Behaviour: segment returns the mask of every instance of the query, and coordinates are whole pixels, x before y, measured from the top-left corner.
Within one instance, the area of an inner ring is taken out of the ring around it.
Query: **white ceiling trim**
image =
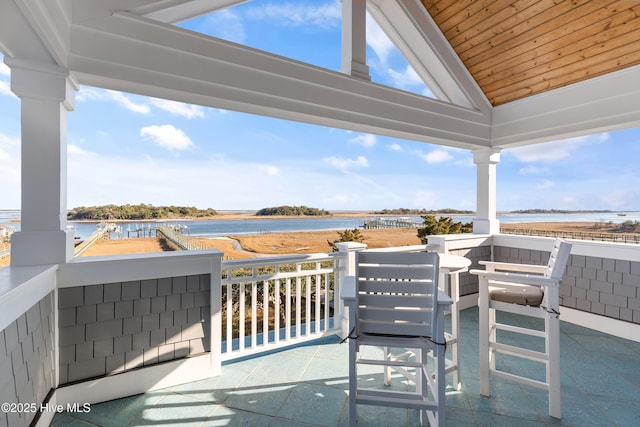
[[[561,88],[499,106],[494,108],[492,127],[492,147],[507,148],[604,132],[640,126],[640,65],[639,65]]]
[[[129,91],[156,97],[165,98],[293,120],[463,148],[488,147],[490,134],[488,118],[479,112],[351,77],[346,75],[168,25],[124,12],[115,14],[109,19],[73,26],[70,65],[80,82],[102,87],[125,88]]]
[[[131,10],[132,13],[145,16],[148,18],[162,22],[175,24],[181,22],[216,11],[225,9],[251,0],[219,0],[215,1],[209,0],[170,0],[151,4],[151,5]]]
[[[42,31],[36,32],[32,27],[36,19],[33,15],[25,16],[25,12],[28,13],[34,9],[41,10],[41,7],[35,7],[33,4],[28,7],[20,0],[16,1],[12,0],[2,0],[0,3],[0,48],[6,57],[16,58],[36,62],[41,62],[51,64],[55,63],[54,54],[49,50],[53,44],[50,41],[41,39],[52,35]]]

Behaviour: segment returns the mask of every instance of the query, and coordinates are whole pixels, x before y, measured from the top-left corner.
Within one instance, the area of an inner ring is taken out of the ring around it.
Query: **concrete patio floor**
[[[348,426],[347,396],[348,382],[348,345],[334,335],[308,344],[261,356],[225,364],[219,377],[93,405],[89,413],[62,413],[55,416],[52,426],[139,426],[143,425],[184,426]],[[635,426],[640,425],[640,343],[618,338],[561,321],[562,420],[548,417],[546,392],[492,377],[492,398],[479,395],[477,307],[461,311],[461,359],[462,391],[447,388],[446,421],[448,426]],[[418,424],[417,412],[409,410],[358,406],[360,426],[413,426]],[[530,369],[528,364],[501,357],[498,361],[508,369]]]

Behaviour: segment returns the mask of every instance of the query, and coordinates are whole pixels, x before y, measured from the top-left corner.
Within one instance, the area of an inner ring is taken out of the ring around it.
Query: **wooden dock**
[[[533,229],[517,228],[511,228],[507,226],[501,226],[500,233],[507,234],[544,237],[557,237],[569,239],[582,240],[623,243],[636,244],[640,244],[640,234],[636,233],[616,233],[594,232],[570,231],[537,230]]]
[[[410,218],[406,217],[402,217],[400,218],[380,218],[368,220],[365,220],[362,227],[365,229],[379,229],[408,228],[418,228],[421,224],[414,221]]]

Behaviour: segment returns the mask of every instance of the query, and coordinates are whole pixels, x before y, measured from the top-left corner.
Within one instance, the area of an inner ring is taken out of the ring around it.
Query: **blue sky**
[[[68,207],[110,204],[186,205],[223,210],[248,210],[281,205],[303,205],[331,210],[365,210],[403,208],[436,209],[440,208],[475,209],[476,171],[471,152],[434,145],[201,107],[83,86],[76,96],[75,111],[68,114]],[[632,129],[503,151],[497,169],[499,211],[531,208],[640,210],[640,167],[630,159],[640,159],[640,128]],[[308,1],[282,2],[256,0],[181,25],[190,29],[334,70],[340,69],[340,5],[338,1]],[[0,209],[20,208],[19,99],[9,91],[10,70],[0,63]],[[373,81],[429,96],[429,91],[371,18],[368,22],[368,63]]]

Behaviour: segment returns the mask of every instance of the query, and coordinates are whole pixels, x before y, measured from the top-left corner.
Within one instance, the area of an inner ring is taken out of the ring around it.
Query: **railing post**
[[[340,254],[347,254],[339,258],[339,263],[336,276],[335,274],[336,286],[335,292],[339,292],[347,276],[354,276],[356,271],[356,252],[366,249],[367,245],[362,243],[352,242],[340,242],[335,244]],[[349,320],[349,312],[342,299],[338,297],[339,303],[339,307],[338,316],[336,316],[340,323],[340,335],[342,339],[348,336]]]

